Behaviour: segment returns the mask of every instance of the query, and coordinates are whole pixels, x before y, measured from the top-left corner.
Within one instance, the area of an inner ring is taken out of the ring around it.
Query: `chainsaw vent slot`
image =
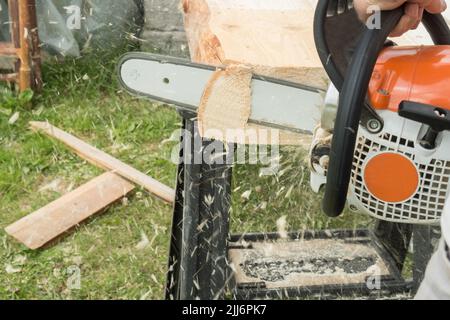
[[[429,163],[418,163],[415,158],[413,150],[414,146],[414,142],[388,134],[379,135],[380,141],[375,141],[362,136],[358,139],[352,171],[352,181],[353,191],[356,197],[369,214],[379,219],[396,222],[415,223],[430,223],[439,222],[442,213],[445,205],[450,182],[450,161],[431,159]],[[366,160],[372,152],[376,153],[389,151],[403,154],[413,161],[419,170],[420,180],[420,184],[418,192],[410,199],[401,203],[388,203],[380,200],[371,195],[364,184],[363,179],[363,168]],[[391,143],[385,143],[386,140]],[[398,146],[399,141],[401,146]]]
[[[383,140],[390,141],[388,142],[394,143],[398,143],[398,140],[400,145],[405,146],[409,148],[414,148],[415,146],[415,145],[414,141],[405,139],[406,138],[400,138],[400,142],[399,139],[396,135],[392,135],[388,133],[386,133],[381,136]]]

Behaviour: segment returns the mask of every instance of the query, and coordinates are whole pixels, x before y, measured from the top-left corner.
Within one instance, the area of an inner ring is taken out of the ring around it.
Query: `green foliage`
[[[44,86],[45,89],[41,97],[41,102],[48,102],[62,95],[76,99],[81,95],[86,97],[97,98],[104,94],[112,94],[119,89],[117,80],[116,69],[117,62],[122,54],[128,52],[137,50],[136,44],[130,44],[112,51],[98,50],[93,50],[88,54],[80,58],[60,60],[58,57],[43,66]]]
[[[27,108],[30,108],[33,97],[34,94],[32,90],[28,89],[23,92],[19,93],[13,90],[8,86],[0,86],[0,112],[6,115],[12,115],[13,111]]]

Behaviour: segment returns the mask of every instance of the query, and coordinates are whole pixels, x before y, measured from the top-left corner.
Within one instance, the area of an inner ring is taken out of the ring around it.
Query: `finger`
[[[369,16],[373,14],[373,9],[377,8],[377,10],[392,10],[404,4],[408,0],[392,0],[388,1],[384,0],[360,0],[358,1],[354,1],[354,7],[359,17],[362,21],[366,21]],[[424,0],[417,0],[422,1]]]
[[[424,12],[424,8],[422,7],[420,7],[419,15],[419,19],[415,26],[412,29],[414,30],[418,28],[422,20]]]
[[[446,0],[431,0],[426,6],[425,4],[425,8],[429,13],[436,14],[441,13],[447,9],[447,5],[445,1]]]
[[[409,30],[413,28],[420,23],[421,14],[420,16],[421,9],[419,5],[417,4],[410,3],[405,6],[405,12],[404,14],[401,18],[399,22],[392,32],[391,35],[393,37],[397,37],[402,35]]]
[[[392,0],[388,1],[382,0],[369,1],[371,0],[367,1],[373,5],[379,6],[381,10],[392,10],[399,7],[406,2],[408,2],[408,0]]]

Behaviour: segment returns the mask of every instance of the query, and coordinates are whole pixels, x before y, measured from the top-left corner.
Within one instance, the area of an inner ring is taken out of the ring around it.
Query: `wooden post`
[[[40,42],[39,38],[37,18],[36,9],[36,0],[28,0],[29,2],[28,13],[29,11],[29,27],[31,39],[31,52],[30,50],[32,73],[32,82],[31,86],[35,91],[40,92],[42,89],[42,80],[41,61]]]
[[[19,11],[18,4],[17,0],[8,0],[8,7],[10,19],[11,20],[10,25],[11,43],[14,49],[14,55],[17,55],[20,47],[19,15]],[[14,72],[11,76],[10,82],[18,83],[18,77],[19,79],[18,71],[20,68],[20,58],[15,63]]]
[[[20,44],[20,48],[18,54],[20,59],[19,78],[19,88],[21,92],[31,87],[31,76],[30,53],[30,46],[29,42],[30,32],[29,28],[30,24],[29,5],[29,0],[20,0],[19,3],[19,24]]]

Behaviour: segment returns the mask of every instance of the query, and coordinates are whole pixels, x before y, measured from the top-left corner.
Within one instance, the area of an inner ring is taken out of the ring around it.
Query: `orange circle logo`
[[[403,155],[395,153],[386,152],[375,156],[368,161],[365,167],[364,174],[364,183],[371,194],[376,198],[382,201],[390,203],[398,203],[406,201],[412,197],[417,192],[419,184],[419,174],[417,168],[410,159]]]

